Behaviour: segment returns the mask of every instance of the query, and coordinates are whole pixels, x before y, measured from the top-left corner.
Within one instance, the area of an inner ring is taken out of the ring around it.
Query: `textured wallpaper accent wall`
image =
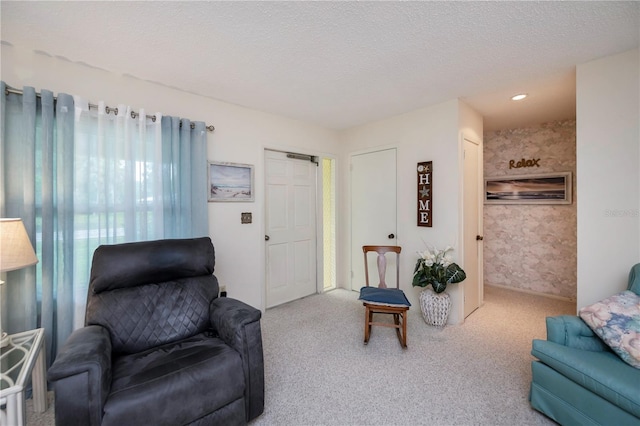
[[[565,120],[524,128],[486,132],[484,136],[484,177],[490,177],[572,171],[573,180],[573,201],[571,205],[484,205],[484,284],[509,287],[572,299],[576,299],[577,254],[576,189],[576,120]],[[510,160],[517,162],[522,159],[540,159],[539,166],[509,169]]]

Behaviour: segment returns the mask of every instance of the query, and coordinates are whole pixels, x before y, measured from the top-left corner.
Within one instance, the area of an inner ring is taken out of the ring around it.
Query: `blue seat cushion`
[[[360,289],[360,294],[359,299],[364,302],[386,306],[404,306],[409,307],[411,305],[402,290],[393,288],[387,288],[369,287],[365,286]]]

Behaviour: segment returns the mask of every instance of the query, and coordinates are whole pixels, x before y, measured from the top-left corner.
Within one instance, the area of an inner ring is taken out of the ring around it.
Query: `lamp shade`
[[[38,260],[21,218],[2,218],[0,221],[0,272],[13,271],[28,266],[36,264]]]

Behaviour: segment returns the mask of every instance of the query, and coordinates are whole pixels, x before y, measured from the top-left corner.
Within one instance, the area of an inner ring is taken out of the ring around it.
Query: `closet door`
[[[396,170],[396,148],[377,151],[351,156],[351,193],[350,197],[351,213],[351,289],[358,292],[365,283],[363,245],[397,245],[396,231],[397,227]],[[369,277],[377,277],[376,262],[370,262]],[[391,257],[387,270],[396,270],[395,257]],[[388,277],[387,286],[395,287],[396,275]]]

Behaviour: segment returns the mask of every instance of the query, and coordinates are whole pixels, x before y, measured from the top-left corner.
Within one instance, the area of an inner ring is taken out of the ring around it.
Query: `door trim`
[[[483,164],[483,143],[474,138],[461,133],[460,138],[460,168],[462,171],[462,176],[460,180],[460,201],[461,211],[465,212],[464,197],[464,175],[465,171],[464,164],[464,155],[465,141],[478,146],[478,177],[477,181],[478,201],[478,222],[477,224],[479,232],[482,233],[483,227],[483,193],[484,189],[483,180],[484,169]],[[483,256],[483,243],[476,243],[478,246],[478,302],[478,309],[484,304],[484,295]],[[462,231],[459,237],[459,242],[461,249],[461,261],[464,265],[465,248],[464,243],[465,230],[464,227],[464,213],[459,216],[459,227]],[[465,321],[464,310],[464,298],[461,313],[461,323]]]

